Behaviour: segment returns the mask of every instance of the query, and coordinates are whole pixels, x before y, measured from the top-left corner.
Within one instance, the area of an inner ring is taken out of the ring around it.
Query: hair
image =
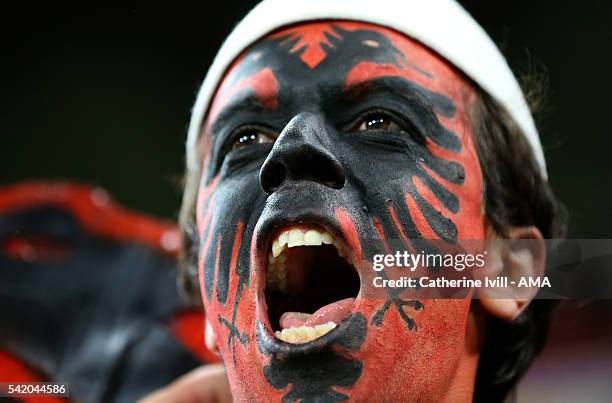
[[[484,211],[489,224],[500,236],[507,236],[509,227],[536,226],[545,238],[562,238],[566,236],[567,216],[565,208],[555,197],[548,182],[544,178],[526,138],[508,113],[486,93],[480,90],[471,110],[470,119],[484,181]],[[477,373],[473,402],[502,402],[520,379],[544,345],[555,300],[533,300],[518,318],[510,322],[489,315],[486,320],[486,333]]]
[[[197,266],[199,239],[196,222],[196,214],[195,212],[201,172],[194,172],[187,169],[185,177],[183,181],[184,185],[182,204],[179,216],[179,224],[181,232],[182,246],[179,255],[178,277],[177,281],[179,291],[187,302],[195,306],[202,307],[202,301],[200,297],[199,282],[197,281],[198,271]]]
[[[485,215],[490,226],[501,236],[507,236],[509,228],[519,226],[536,226],[545,238],[564,238],[566,231],[566,211],[555,197],[548,183],[543,177],[532,151],[524,135],[508,113],[487,94],[481,90],[477,90],[477,97],[470,111],[470,120],[483,176]],[[486,335],[477,372],[474,402],[501,402],[514,387],[544,345],[554,302],[547,300],[533,300],[518,318],[510,322],[488,315],[486,322]],[[188,172],[185,179],[183,202],[180,215],[180,222],[183,244],[180,259],[179,285],[186,298],[194,304],[201,305],[197,276],[198,234],[196,229],[195,208],[201,173]]]

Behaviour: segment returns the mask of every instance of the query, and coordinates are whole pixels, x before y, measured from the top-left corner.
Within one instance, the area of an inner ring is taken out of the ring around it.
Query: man
[[[239,24],[220,51],[207,76],[194,107],[187,147],[187,178],[182,216],[185,245],[185,283],[204,304],[207,318],[207,345],[222,356],[233,398],[238,401],[502,401],[540,349],[547,324],[548,305],[519,298],[412,299],[400,292],[374,293],[371,260],[399,239],[408,250],[429,240],[451,242],[497,238],[534,240],[535,249],[494,248],[488,252],[493,274],[514,272],[541,273],[544,257],[543,239],[564,236],[562,212],[548,185],[540,142],[520,88],[501,55],[480,27],[454,1],[312,1],[300,3],[272,0],[261,3]],[[199,376],[193,374],[158,395],[167,400],[215,385],[215,397],[225,397],[216,382],[225,375],[218,367]]]

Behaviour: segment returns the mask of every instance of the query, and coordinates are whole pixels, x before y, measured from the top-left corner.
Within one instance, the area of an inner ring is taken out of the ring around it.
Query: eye
[[[352,131],[354,132],[365,131],[398,132],[403,131],[399,124],[393,117],[386,113],[382,112],[374,112],[366,115],[359,120],[353,127]]]
[[[250,145],[268,143],[273,143],[275,140],[273,136],[255,128],[250,128],[246,129],[239,129],[237,133],[232,137],[235,139],[231,145],[232,152],[233,151]]]

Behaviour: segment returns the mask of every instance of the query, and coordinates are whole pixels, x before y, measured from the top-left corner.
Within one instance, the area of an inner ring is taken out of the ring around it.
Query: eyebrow
[[[414,82],[396,75],[378,77],[368,80],[360,81],[345,88],[344,93],[347,98],[352,99],[361,99],[371,95],[390,94],[400,97],[412,105],[432,113],[437,112],[446,117],[450,117],[454,116],[456,109],[452,100],[447,96],[430,90]]]
[[[269,108],[265,107],[265,100],[262,100],[261,97],[255,94],[251,91],[240,91],[244,94],[229,102],[216,116],[210,127],[211,134],[218,130],[220,125],[222,125],[233,117],[239,113],[244,113],[246,112],[255,114],[269,111]]]

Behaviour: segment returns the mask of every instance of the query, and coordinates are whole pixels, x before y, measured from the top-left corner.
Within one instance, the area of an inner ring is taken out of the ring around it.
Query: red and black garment
[[[129,211],[113,203],[104,190],[69,184],[26,183],[0,189],[0,381],[54,381],[70,383],[70,400],[82,402],[131,402],[168,383],[196,366],[217,360],[203,345],[203,313],[183,302],[176,285],[176,254],[179,248],[179,236],[175,225]],[[60,402],[59,398],[28,400],[24,402],[35,401]]]

